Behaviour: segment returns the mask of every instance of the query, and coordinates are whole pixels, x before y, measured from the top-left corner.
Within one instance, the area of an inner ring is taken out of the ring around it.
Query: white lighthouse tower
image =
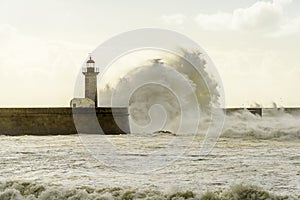
[[[84,74],[85,78],[85,98],[87,98],[93,100],[96,108],[98,106],[97,87],[97,76],[99,73],[99,67],[98,69],[95,65],[95,62],[90,55],[88,62],[87,60],[86,65],[83,69],[82,72]]]

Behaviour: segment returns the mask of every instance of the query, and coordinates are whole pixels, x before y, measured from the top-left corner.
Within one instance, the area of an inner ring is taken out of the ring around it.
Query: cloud
[[[240,8],[233,11],[231,25],[230,23],[232,30],[258,31],[273,30],[277,28],[280,23],[283,17],[283,13],[281,4],[260,1],[247,8]]]
[[[223,30],[249,32],[261,32],[267,34],[265,35],[278,36],[292,34],[296,33],[300,31],[300,17],[290,18],[287,15],[284,11],[284,6],[291,3],[293,0],[275,0],[267,2],[263,1],[259,1],[255,3],[249,7],[245,8],[238,8],[234,10],[230,13],[224,12],[220,12],[212,14],[207,14],[199,13],[195,18],[196,23],[204,30],[215,31]]]
[[[175,14],[171,15],[163,15],[161,18],[163,21],[164,22],[168,24],[178,25],[182,25],[185,21],[187,17],[185,15],[181,14]]]

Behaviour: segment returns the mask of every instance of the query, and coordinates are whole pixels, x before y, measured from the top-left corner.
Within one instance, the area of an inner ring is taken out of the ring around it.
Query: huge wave
[[[101,98],[99,100],[101,106],[128,106],[130,114],[130,125],[133,132],[150,132],[157,131],[156,126],[174,132],[178,131],[182,126],[186,131],[192,126],[193,122],[197,123],[198,115],[195,111],[198,110],[202,113],[211,111],[211,108],[220,106],[220,85],[216,80],[207,62],[206,54],[195,51],[190,51],[182,49],[183,58],[175,55],[163,54],[161,59],[146,60],[144,64],[140,64],[126,73],[120,76],[117,85],[112,85],[108,84],[100,89]],[[182,117],[188,114],[188,120]],[[193,61],[192,65],[189,61]]]
[[[115,187],[107,188],[96,188],[84,186],[72,187],[31,182],[11,181],[0,182],[0,200],[38,200],[36,199],[44,200],[66,200],[64,199],[73,200],[81,199],[90,200],[124,200],[145,199],[179,200],[188,199],[192,200],[196,199],[205,200],[230,200],[234,199],[253,200],[259,199],[260,200],[270,200],[299,199],[300,195],[296,196],[291,195],[289,196],[283,196],[272,194],[259,187],[251,185],[245,185],[241,184],[232,186],[226,189],[213,191],[207,191],[203,193],[196,192],[187,190],[183,191],[163,192],[158,190],[150,189],[139,189]]]
[[[166,57],[162,56],[163,62],[154,62],[140,65],[120,78],[118,83],[119,87],[108,85],[100,91],[101,95],[100,102],[101,105],[110,106],[113,93],[119,93],[117,100],[118,104],[129,107],[131,132],[138,132],[151,133],[162,130],[167,130],[176,134],[179,125],[188,130],[192,123],[197,117],[192,114],[195,108],[190,105],[194,94],[197,98],[202,118],[200,122],[199,131],[205,132],[212,121],[209,111],[213,108],[220,106],[220,101],[222,97],[220,90],[222,87],[218,81],[208,71],[206,60],[202,53],[185,50],[183,50],[183,58],[174,56]],[[221,137],[234,138],[273,139],[282,140],[300,140],[300,115],[297,113],[288,113],[276,108],[273,109],[265,109],[263,117],[254,115],[245,110],[238,111],[227,115]],[[169,86],[175,85],[177,93],[175,95],[167,89],[158,85],[146,85],[137,89],[132,95],[128,103],[122,99],[130,89],[135,87],[146,77]],[[184,123],[181,123],[182,107],[186,113],[192,113]],[[197,74],[195,68],[186,59],[192,60],[201,70],[201,75]],[[188,90],[182,85],[189,84],[193,90]],[[174,75],[174,70],[183,76]],[[180,104],[178,100],[179,96],[182,100]]]

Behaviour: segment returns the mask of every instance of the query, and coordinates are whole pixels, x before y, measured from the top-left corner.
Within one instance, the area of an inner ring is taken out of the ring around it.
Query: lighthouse
[[[97,89],[97,76],[99,73],[99,67],[98,69],[95,65],[95,62],[90,55],[88,62],[87,60],[86,65],[83,69],[82,72],[84,74],[85,78],[85,98],[91,99],[95,103],[95,107],[99,106],[98,105]]]

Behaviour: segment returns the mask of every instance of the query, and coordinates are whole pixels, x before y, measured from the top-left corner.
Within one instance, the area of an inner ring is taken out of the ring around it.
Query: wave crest
[[[256,186],[250,185],[243,185],[241,184],[233,186],[227,189],[214,191],[208,191],[204,193],[197,193],[193,191],[179,191],[167,193],[155,190],[146,190],[116,187],[108,188],[94,188],[85,186],[75,187],[68,187],[60,185],[53,185],[30,182],[9,181],[5,182],[0,182],[0,199],[5,200],[11,199],[15,200],[28,199],[32,200],[39,199],[68,199],[72,200],[79,199],[88,199],[119,200],[142,199],[170,199],[174,200],[185,199],[199,199],[204,200],[211,199],[215,200],[222,199],[226,200],[235,199],[278,199],[276,200],[285,199],[296,199],[300,197],[300,195],[296,196],[280,196],[272,194]]]

